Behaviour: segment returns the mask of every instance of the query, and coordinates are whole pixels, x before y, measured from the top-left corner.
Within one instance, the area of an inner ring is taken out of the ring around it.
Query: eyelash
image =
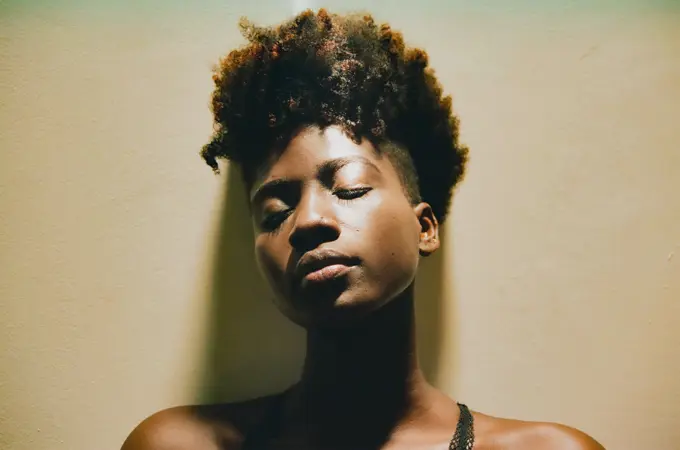
[[[268,232],[272,232],[278,229],[285,220],[292,212],[292,208],[290,208],[285,210],[269,215],[263,219],[260,226],[263,230]]]
[[[269,232],[275,232],[285,220],[292,214],[293,210],[292,207],[278,212],[274,213],[264,218],[260,225],[263,230]],[[363,196],[373,189],[369,187],[360,187],[362,188],[342,189],[338,189],[332,192],[341,202],[348,203]]]
[[[350,201],[362,197],[373,189],[369,187],[359,187],[361,188],[343,189],[339,189],[334,191],[333,193],[339,200],[344,201]]]

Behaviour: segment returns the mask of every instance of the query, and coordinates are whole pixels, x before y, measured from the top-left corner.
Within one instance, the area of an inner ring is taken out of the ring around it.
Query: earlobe
[[[422,202],[415,206],[414,211],[418,219],[420,227],[419,244],[419,251],[422,256],[428,256],[436,251],[440,247],[439,234],[439,225],[436,217],[433,212],[431,207],[428,203]]]

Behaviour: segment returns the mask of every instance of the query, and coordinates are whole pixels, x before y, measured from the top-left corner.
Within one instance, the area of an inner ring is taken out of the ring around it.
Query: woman
[[[591,437],[566,426],[501,419],[470,411],[427,383],[418,365],[414,334],[414,281],[419,261],[439,249],[439,226],[447,217],[452,190],[463,175],[468,150],[458,142],[458,121],[431,70],[424,51],[404,47],[402,36],[385,25],[377,26],[370,16],[340,16],[307,11],[277,28],[259,28],[244,22],[241,27],[250,44],[224,57],[216,71],[212,106],[216,123],[214,136],[201,155],[217,171],[216,158],[226,158],[239,167],[249,195],[257,262],[276,294],[279,310],[307,330],[307,353],[301,380],[281,394],[235,404],[179,407],[157,413],[139,425],[123,445],[123,450],[210,449],[564,449],[603,449]]]

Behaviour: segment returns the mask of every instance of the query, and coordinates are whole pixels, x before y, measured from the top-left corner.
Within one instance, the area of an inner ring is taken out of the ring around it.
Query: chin
[[[299,309],[292,315],[286,314],[292,321],[306,329],[315,328],[339,328],[351,326],[360,322],[389,302],[371,297],[353,295],[352,291],[346,291],[332,299],[322,299],[316,298],[317,302],[313,305],[307,304],[305,308]]]

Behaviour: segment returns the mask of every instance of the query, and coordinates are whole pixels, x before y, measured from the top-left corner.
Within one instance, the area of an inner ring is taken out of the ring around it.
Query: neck
[[[294,390],[300,414],[304,417],[307,429],[314,428],[326,436],[330,428],[346,434],[348,429],[361,434],[362,426],[366,426],[371,435],[380,436],[382,432],[393,428],[400,422],[411,420],[430,406],[433,389],[426,381],[419,367],[416,351],[413,291],[412,285],[407,291],[359,323],[342,329],[309,330],[307,337],[307,354],[301,380]]]

